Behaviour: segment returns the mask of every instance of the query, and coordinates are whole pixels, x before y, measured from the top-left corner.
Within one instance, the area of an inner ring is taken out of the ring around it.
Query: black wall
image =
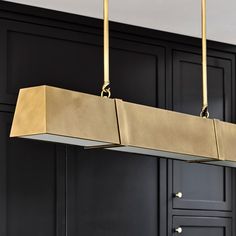
[[[138,155],[99,150],[85,150],[77,147],[17,139],[9,139],[9,131],[19,88],[46,84],[99,95],[103,80],[102,22],[99,20],[9,3],[0,1],[0,8],[0,183],[0,236],[76,236],[156,236],[175,235],[174,229],[181,226],[184,236],[228,236],[235,235],[235,173],[233,169],[200,164],[193,164]],[[128,101],[198,115],[201,108],[201,41],[197,39],[121,24],[111,23],[111,68],[112,96]],[[212,117],[232,122],[236,122],[235,111],[235,65],[236,46],[219,43],[209,42],[208,59],[210,113]],[[175,198],[173,194],[180,191],[184,194],[182,199]]]

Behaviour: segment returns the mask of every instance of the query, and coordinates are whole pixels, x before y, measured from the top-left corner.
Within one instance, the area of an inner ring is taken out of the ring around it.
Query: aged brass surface
[[[221,161],[215,162],[210,162],[210,164],[228,166],[232,167],[236,167],[236,125],[231,123],[223,122],[219,120],[214,120],[215,124],[216,137],[218,148],[219,156],[219,160]]]
[[[215,135],[213,120],[207,119],[175,112],[139,105],[121,101],[122,100],[116,100],[116,102],[118,117],[121,142],[125,147],[112,148],[114,150],[154,155],[156,150],[159,152],[155,154],[171,158],[187,160],[218,160],[218,156]]]
[[[11,132],[11,137],[20,137],[36,139],[47,141],[66,143],[94,148],[108,148],[119,151],[133,152],[147,155],[162,156],[169,158],[188,160],[218,160],[213,120],[204,119],[197,117],[165,110],[135,104],[116,99],[109,99],[77,92],[46,86],[41,86],[21,90],[19,96]]]
[[[26,89],[21,89],[18,100],[14,118],[11,131],[11,137],[28,136],[47,134],[47,136],[36,138],[45,140],[50,139],[54,141],[56,135],[63,142],[62,137],[69,138],[67,139],[76,138],[87,140],[99,141],[94,145],[99,145],[100,141],[102,145],[110,143],[115,144],[119,144],[119,136],[117,124],[115,104],[114,100],[77,92],[46,86],[39,86]]]
[[[11,132],[10,136],[13,137],[17,136],[37,134],[46,132],[46,91],[44,85],[36,88],[28,88],[20,90],[16,106]]]

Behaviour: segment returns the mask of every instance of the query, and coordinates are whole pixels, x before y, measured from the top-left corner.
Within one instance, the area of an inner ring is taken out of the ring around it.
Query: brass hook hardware
[[[105,82],[102,88],[101,97],[105,97],[110,98],[111,94],[110,87],[109,88],[109,83],[105,84]]]
[[[200,114],[201,117],[204,118],[209,118],[208,106],[203,106],[202,110]]]

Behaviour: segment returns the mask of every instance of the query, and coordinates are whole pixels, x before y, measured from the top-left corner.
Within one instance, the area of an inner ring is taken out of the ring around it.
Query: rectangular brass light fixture
[[[116,115],[115,104],[114,100],[91,95],[48,86],[39,86],[20,90],[14,117],[10,137],[18,137],[63,143],[84,146],[94,146],[115,145],[120,143],[119,138]]]
[[[236,146],[234,142],[236,135],[236,125],[212,119],[207,119],[209,115],[208,109],[207,88],[207,58],[206,35],[206,0],[202,0],[202,41],[203,99],[203,103],[201,117],[194,116],[131,103],[125,102],[118,99],[110,99],[109,60],[108,0],[104,0],[104,84],[102,89],[101,97],[63,89],[47,86],[40,86],[20,90],[14,117],[10,136],[82,146],[86,148],[106,148],[111,150],[170,158],[188,161],[192,161],[203,162],[216,165],[232,166],[236,166]]]
[[[192,161],[201,161],[218,160],[217,148],[213,120],[193,116],[126,102],[118,99],[110,99],[68,90],[46,86],[40,86],[20,90],[11,131],[11,137],[18,137],[83,146],[89,148],[109,148],[113,150],[185,160]]]
[[[200,117],[165,110],[122,101],[118,99],[110,99],[78,92],[47,86],[39,86],[20,90],[10,136],[75,145],[91,148],[107,148],[111,150],[155,156],[170,158],[188,161],[204,162],[215,165],[236,166],[236,147],[235,143],[236,129],[236,125],[212,119],[204,119]]]

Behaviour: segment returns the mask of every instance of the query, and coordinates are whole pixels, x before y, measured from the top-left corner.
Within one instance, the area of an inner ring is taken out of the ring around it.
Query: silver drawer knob
[[[184,230],[180,227],[179,227],[175,229],[175,232],[179,234],[181,234],[183,231]]]
[[[177,192],[175,195],[175,197],[180,198],[184,197],[183,196],[182,192]]]

